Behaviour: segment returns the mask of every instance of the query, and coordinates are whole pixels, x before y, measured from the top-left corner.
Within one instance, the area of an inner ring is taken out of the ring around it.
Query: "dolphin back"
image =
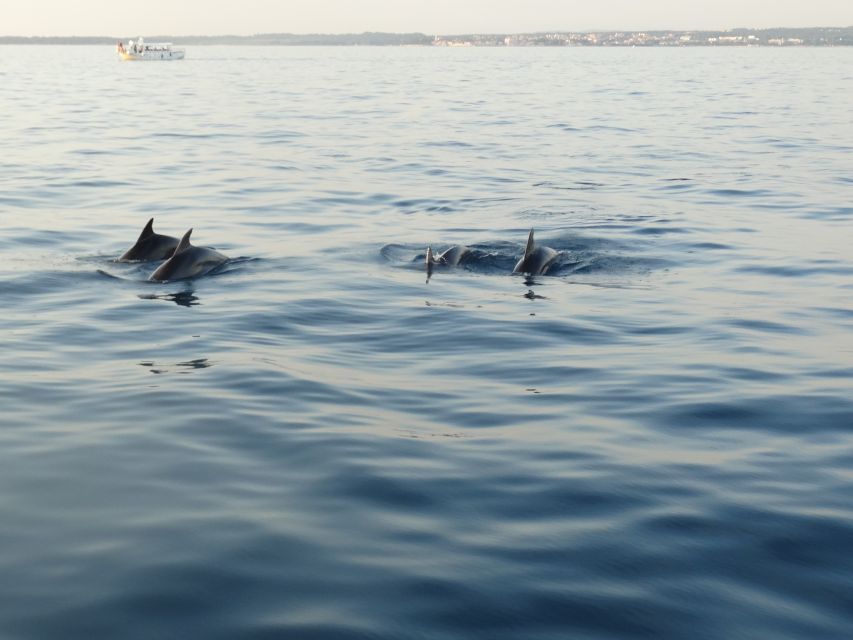
[[[178,239],[170,236],[155,233],[153,229],[153,218],[151,218],[145,226],[135,244],[118,258],[119,262],[151,261],[167,259],[171,256],[179,243]]]
[[[171,257],[154,271],[149,278],[150,281],[167,281],[185,279],[203,275],[230,260],[227,256],[211,248],[194,246],[190,242],[191,228],[183,237]]]
[[[549,247],[536,247],[534,240],[534,230],[531,229],[526,243],[524,255],[518,262],[513,270],[513,273],[525,273],[533,275],[541,275],[546,273],[558,255],[558,252]]]
[[[430,246],[428,247],[425,260],[428,267],[432,265],[453,266],[457,266],[460,262],[469,252],[468,246],[460,245],[454,245],[449,248],[440,254],[436,256]]]
[[[442,263],[449,266],[457,266],[468,253],[469,251],[468,247],[461,245],[455,245],[443,252],[439,258]]]

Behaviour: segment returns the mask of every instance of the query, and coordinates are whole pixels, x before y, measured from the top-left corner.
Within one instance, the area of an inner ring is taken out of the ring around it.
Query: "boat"
[[[126,48],[120,40],[117,45],[117,52],[121,60],[128,61],[148,61],[171,60],[179,60],[185,58],[185,49],[174,47],[172,43],[146,43],[141,36],[136,42],[130,40]]]

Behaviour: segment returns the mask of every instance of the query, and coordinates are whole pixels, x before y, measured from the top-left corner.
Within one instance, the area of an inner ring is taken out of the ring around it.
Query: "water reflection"
[[[175,366],[188,368],[195,369],[202,369],[211,367],[214,364],[206,358],[200,358],[192,360],[189,361],[176,363]]]
[[[533,289],[530,289],[522,296],[530,300],[541,299],[547,299],[547,297],[542,295],[536,294]]]
[[[208,368],[213,366],[213,362],[205,358],[200,358],[187,361],[179,362],[169,365],[158,365],[153,361],[142,361],[138,364],[143,367],[148,368],[150,372],[157,375],[171,372],[175,369],[178,369],[173,372],[180,374],[187,374],[195,370]]]
[[[191,288],[186,290],[167,294],[140,294],[139,299],[158,300],[167,300],[181,306],[188,307],[200,305],[199,299]]]

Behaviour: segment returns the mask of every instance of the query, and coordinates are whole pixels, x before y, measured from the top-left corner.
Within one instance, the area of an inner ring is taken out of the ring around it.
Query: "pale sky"
[[[125,2],[114,0],[0,0],[0,35],[78,36],[103,35],[126,37],[137,35],[248,35],[258,33],[335,33],[373,31],[406,32],[416,31],[428,34],[487,33],[549,31],[757,28],[766,27],[853,26],[853,0],[303,0],[144,0]]]

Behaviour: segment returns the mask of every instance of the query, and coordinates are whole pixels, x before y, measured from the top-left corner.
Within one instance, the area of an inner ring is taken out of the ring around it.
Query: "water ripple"
[[[848,52],[842,47],[749,49],[705,48],[333,48],[193,46],[179,65],[123,65],[104,46],[5,47],[4,62],[23,73],[3,73],[4,135],[0,143],[0,351],[0,636],[4,638],[525,638],[844,638],[853,626],[853,534],[850,197]],[[235,259],[214,274],[168,285],[146,282],[157,263],[115,263],[152,215],[159,232],[180,236],[187,229]],[[512,276],[530,228],[558,257],[546,275]],[[426,246],[442,251],[456,243],[472,249],[458,267],[424,272]]]

